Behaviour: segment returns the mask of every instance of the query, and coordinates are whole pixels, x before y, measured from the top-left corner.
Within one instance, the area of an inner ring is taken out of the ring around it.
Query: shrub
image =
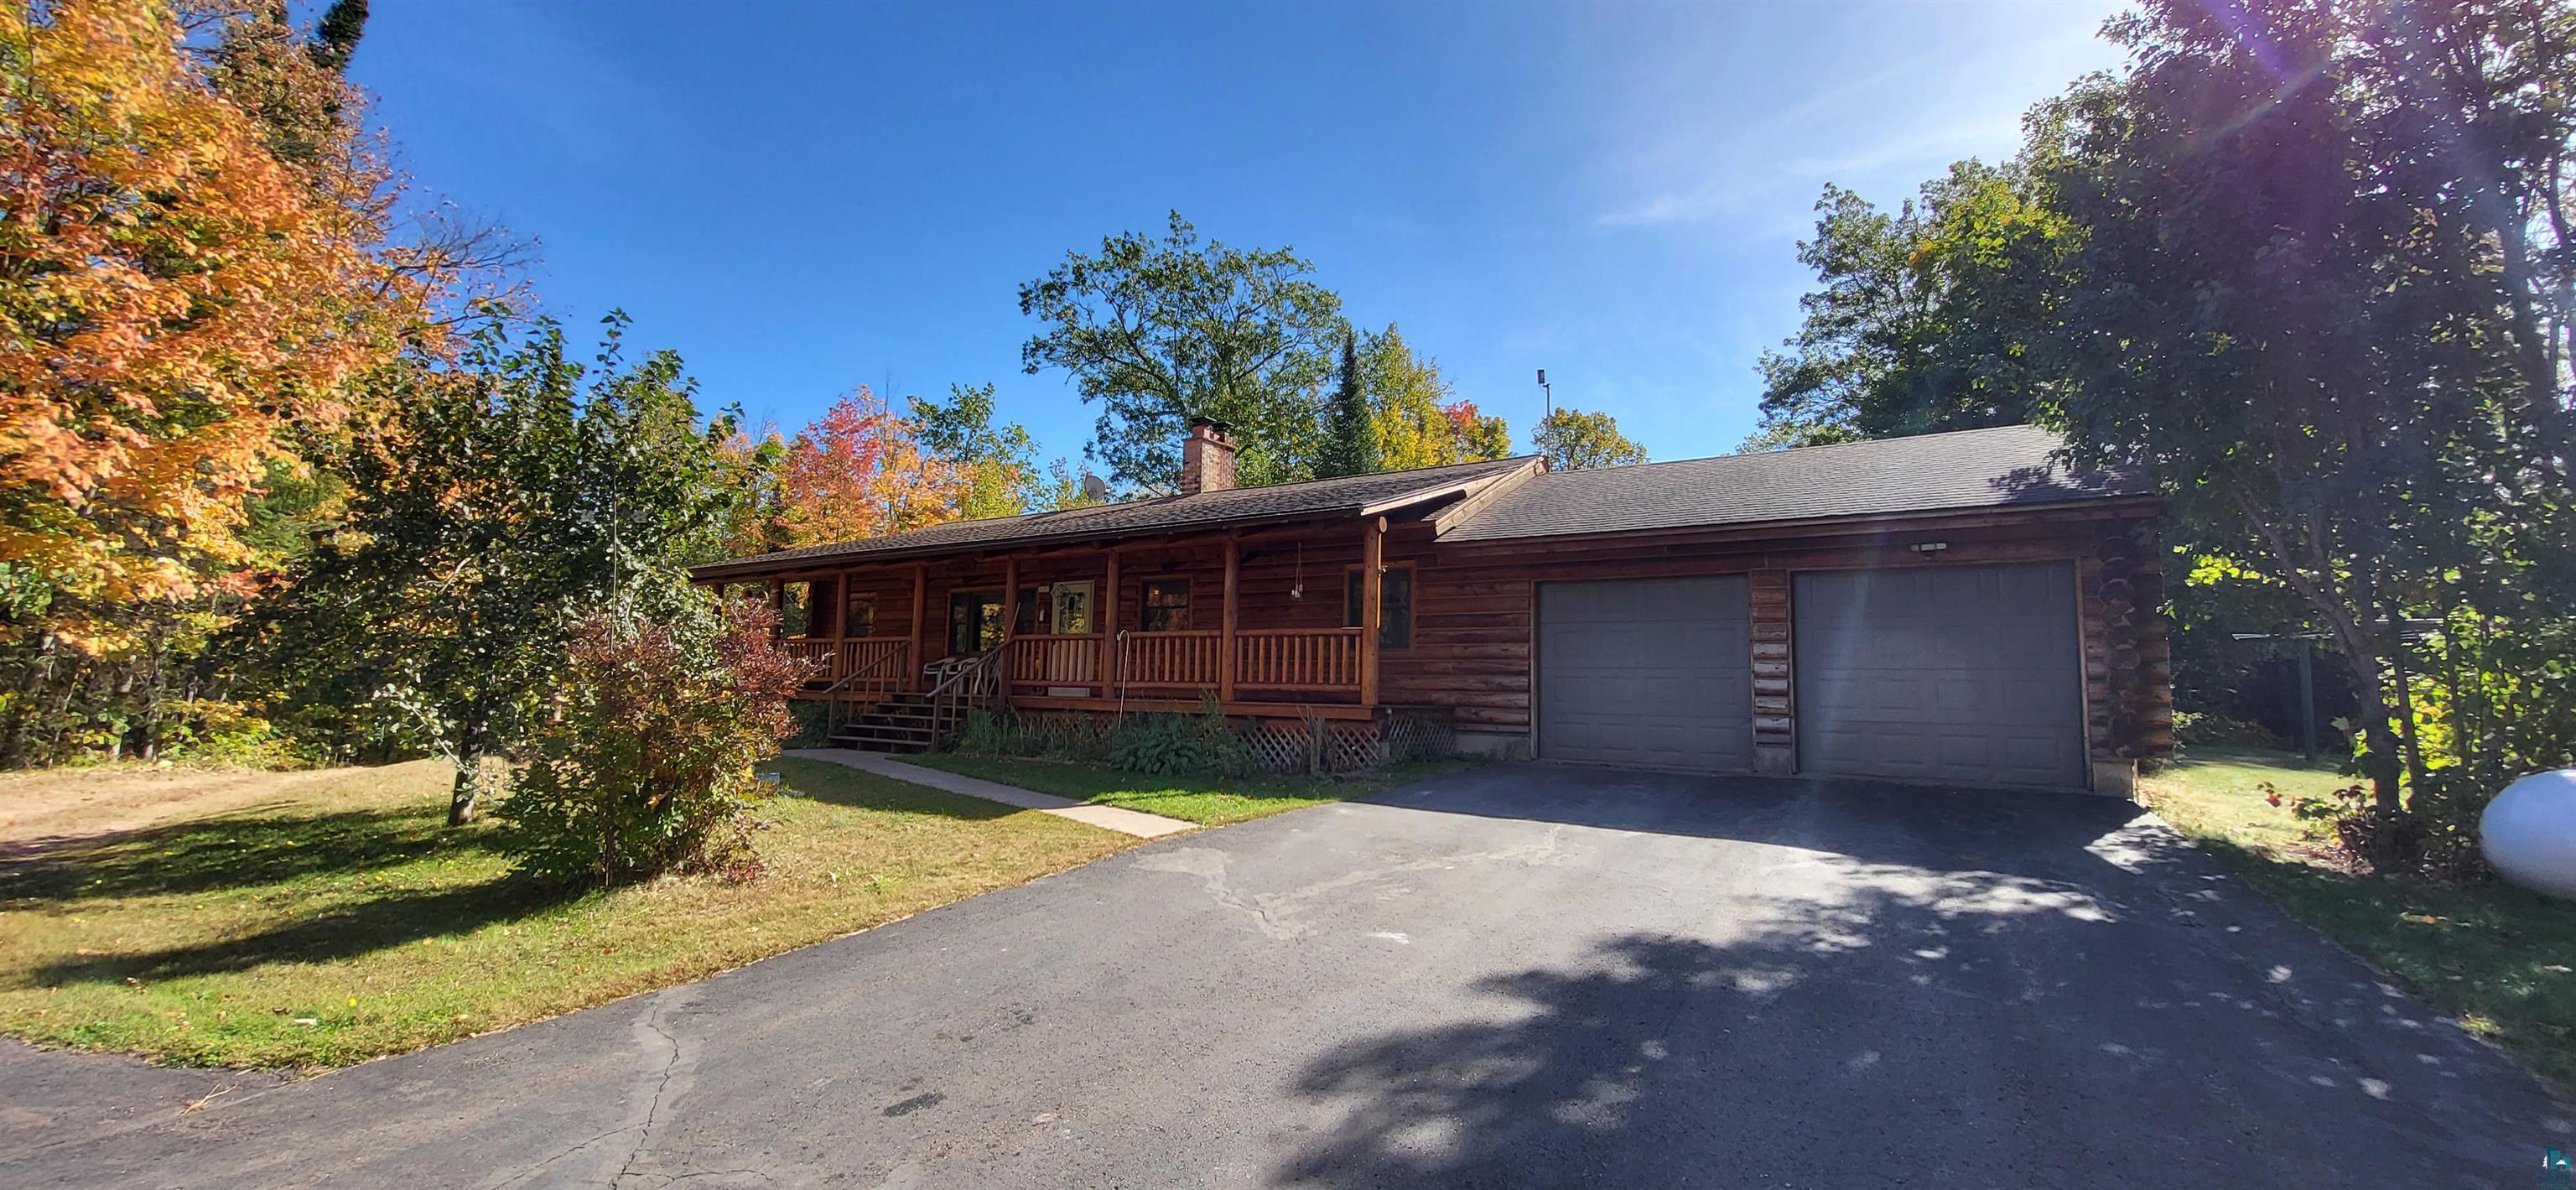
[[[751,769],[795,728],[786,698],[803,680],[806,665],[781,653],[770,639],[776,613],[748,599],[719,607],[703,595],[680,593],[670,614],[652,618],[623,605],[584,618],[574,626],[566,678],[528,742],[524,768],[498,815],[507,825],[502,840],[524,868],[546,877],[610,885],[676,870],[716,871],[746,879],[759,871],[750,843],[752,803],[766,791]]]
[[[2407,876],[2443,882],[2480,880],[2489,875],[2478,845],[2477,822],[2493,793],[2460,768],[2447,768],[2428,771],[2423,783],[2414,787],[2403,811],[2391,813],[2377,809],[2367,786],[2355,782],[2324,796],[2302,797],[2289,807],[2293,816],[2331,838],[2345,860],[2364,872],[2386,876]],[[2267,799],[2278,806],[2281,796],[2266,784]]]
[[[827,746],[830,741],[828,732],[830,704],[824,700],[804,699],[789,701],[788,709],[792,722],[792,730],[781,746],[793,748],[813,748]]]
[[[2217,713],[2176,712],[2174,716],[2175,739],[2185,745],[2259,748],[2284,751],[2292,746],[2276,732],[2261,723]]]
[[[970,709],[966,722],[954,745],[954,751],[970,755],[1005,756],[1035,755],[1039,750],[1029,732],[1009,720],[982,709]]]
[[[1258,766],[1254,752],[1211,698],[1197,715],[1155,713],[1128,720],[1112,735],[1109,762],[1119,768],[1154,775],[1231,777],[1252,774]]]

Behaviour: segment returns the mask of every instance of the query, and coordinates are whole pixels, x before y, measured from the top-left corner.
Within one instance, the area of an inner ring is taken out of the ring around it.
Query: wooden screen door
[[[1092,631],[1094,583],[1087,581],[1059,582],[1052,585],[1050,604],[1050,631],[1056,634],[1085,634]]]

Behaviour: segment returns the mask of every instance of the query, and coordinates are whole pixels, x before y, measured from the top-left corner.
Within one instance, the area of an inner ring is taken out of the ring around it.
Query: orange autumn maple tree
[[[841,398],[786,445],[778,467],[771,539],[795,546],[881,536],[955,519],[971,478],[964,470],[923,450],[914,423],[893,413],[882,399],[863,386]]]
[[[394,353],[409,283],[372,254],[383,239],[390,187],[351,141],[315,146],[292,166],[271,153],[275,130],[220,93],[192,57],[181,15],[145,0],[63,0],[40,6],[11,4],[0,28],[0,412],[0,566],[31,569],[48,591],[40,627],[81,653],[116,647],[115,631],[81,609],[187,596],[239,574],[250,551],[239,538],[243,501],[273,465],[293,458],[284,436],[326,428],[345,414],[343,383]],[[353,137],[345,120],[327,135]]]

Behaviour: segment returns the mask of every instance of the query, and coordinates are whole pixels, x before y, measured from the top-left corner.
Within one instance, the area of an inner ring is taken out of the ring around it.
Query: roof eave
[[[1794,518],[1732,521],[1601,530],[1571,530],[1461,539],[1445,533],[1434,537],[1438,544],[1459,548],[1506,546],[1553,539],[1585,537],[1630,537],[1700,533],[1716,531],[1771,532],[1835,526],[1865,525],[1874,522],[1908,522],[1983,516],[2033,514],[2087,507],[2109,515],[2141,509],[2161,509],[2166,501],[2162,494],[2125,492],[2006,504],[1974,505]]]

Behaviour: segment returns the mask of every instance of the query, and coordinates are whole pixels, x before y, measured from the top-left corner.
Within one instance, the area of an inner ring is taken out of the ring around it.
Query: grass
[[[901,758],[908,762],[1096,804],[1116,806],[1212,826],[1245,821],[1295,809],[1360,796],[1452,765],[1413,765],[1365,778],[1302,777],[1195,778],[1151,776],[1097,764],[1056,760],[935,753]]]
[[[694,876],[566,896],[513,875],[488,826],[444,827],[446,770],[434,763],[298,774],[159,774],[160,813],[129,772],[53,773],[43,791],[52,809],[1,830],[0,1031],[41,1044],[126,1051],[181,1064],[324,1068],[457,1039],[692,979],[1097,859],[1137,840],[1057,818],[902,784],[827,763],[787,759],[775,765],[801,797],[775,799],[760,812],[772,827],[757,836],[766,874],[743,885]],[[84,831],[85,804],[108,825]]]
[[[2553,901],[2498,883],[2443,888],[2405,880],[2360,877],[2340,869],[2288,809],[2298,795],[2323,792],[2350,783],[2327,768],[2303,766],[2296,754],[2193,748],[2190,757],[2145,780],[2143,792],[2160,815],[2197,840],[2290,912],[2460,1019],[2470,1030],[2512,1049],[2562,1088],[2576,1086],[2576,905]],[[2282,794],[2282,807],[2270,806],[2260,786],[2268,781]]]

